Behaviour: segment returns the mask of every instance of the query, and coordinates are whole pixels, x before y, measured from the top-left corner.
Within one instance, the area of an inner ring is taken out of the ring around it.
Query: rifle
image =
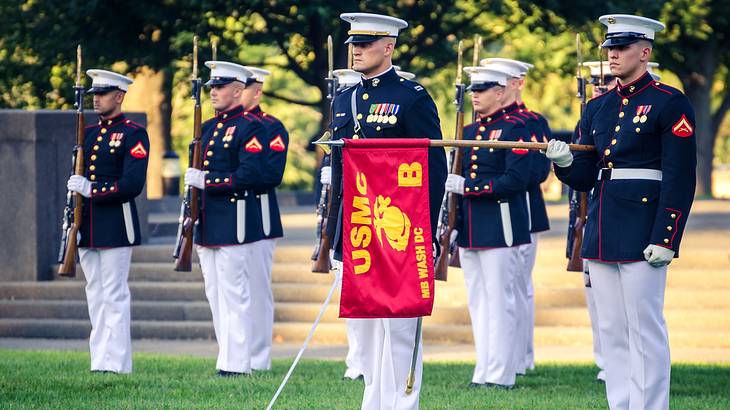
[[[452,193],[446,192],[443,198],[439,218],[439,222],[437,230],[439,239],[440,253],[435,265],[435,279],[446,281],[448,276],[449,256],[453,253],[458,256],[458,252],[452,252],[457,248],[451,242],[451,235],[456,223],[456,219],[458,210],[458,197]],[[454,139],[458,141],[463,139],[464,114],[464,102],[465,86],[462,81],[462,71],[463,41],[460,41],[458,46],[457,69],[457,73],[455,82],[456,94],[454,102],[456,106],[456,126]],[[450,155],[451,173],[461,175],[461,165],[462,149],[457,147],[451,150]]]
[[[329,273],[331,267],[329,253],[331,246],[331,241],[326,231],[326,219],[331,206],[332,196],[331,189],[331,185],[322,184],[320,195],[317,208],[317,241],[311,259],[313,261],[311,271],[315,273]],[[327,99],[329,103],[329,112],[328,125],[333,120],[333,104],[338,87],[337,80],[333,73],[334,68],[332,36],[330,35],[327,40],[328,62],[328,76],[326,79],[328,90]],[[328,129],[319,141],[330,140],[332,131]]]
[[[76,257],[78,249],[77,237],[82,221],[82,198],[80,194],[67,190],[62,226],[62,238],[58,258],[60,265],[58,275],[62,277],[76,277]],[[76,127],[76,143],[73,149],[72,160],[73,174],[84,176],[84,152],[83,148],[85,123],[84,118],[84,107],[83,107],[85,92],[82,82],[82,47],[77,45],[77,60],[76,81],[74,86],[75,98],[75,105],[77,114]]]
[[[175,262],[175,271],[188,272],[192,270],[192,251],[194,226],[199,214],[199,189],[186,185],[181,206],[176,245],[173,255]],[[200,97],[202,82],[198,75],[198,39],[196,35],[193,40],[193,65],[191,81],[192,87],[192,98],[195,102],[194,111],[194,124],[193,137],[189,147],[189,161],[191,168],[202,169],[201,146],[201,101]]]
[[[583,239],[583,233],[587,215],[587,193],[570,190],[569,195],[570,199],[569,224],[567,239],[567,244],[566,255],[568,259],[567,270],[577,272],[583,272],[583,262],[580,255]],[[586,81],[582,74],[583,63],[582,58],[580,34],[576,34],[576,40],[577,58],[578,62],[576,75],[578,92],[577,97],[580,101],[580,113],[582,118],[586,105]],[[580,126],[577,133],[580,134]]]

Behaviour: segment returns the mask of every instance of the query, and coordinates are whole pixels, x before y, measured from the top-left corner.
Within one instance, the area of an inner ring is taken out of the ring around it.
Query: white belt
[[[649,180],[662,181],[662,171],[653,169],[627,168],[602,168],[599,172],[597,180],[625,180],[636,179]]]

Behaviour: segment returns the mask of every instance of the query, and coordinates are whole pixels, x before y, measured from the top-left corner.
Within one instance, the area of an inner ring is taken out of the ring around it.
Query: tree
[[[730,3],[722,0],[698,0],[645,1],[639,4],[629,1],[614,1],[609,3],[583,4],[566,3],[555,0],[539,0],[534,3],[563,17],[572,24],[590,31],[599,29],[597,19],[602,14],[629,12],[658,19],[667,25],[666,30],[657,34],[655,56],[661,67],[669,70],[678,76],[683,85],[684,91],[694,107],[696,115],[696,131],[698,150],[697,195],[712,195],[713,151],[721,124],[730,107],[730,91],[726,88],[730,81]],[[550,26],[549,21],[544,20],[545,26]],[[523,7],[529,7],[528,3],[523,3]]]

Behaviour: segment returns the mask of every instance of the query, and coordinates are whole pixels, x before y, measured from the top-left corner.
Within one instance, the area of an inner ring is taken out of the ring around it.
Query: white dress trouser
[[[363,343],[368,336],[366,332],[368,328],[367,324],[365,323],[366,319],[345,319],[346,323],[348,346],[348,352],[345,361],[347,368],[343,377],[346,378],[355,379],[363,375],[362,350]],[[342,275],[342,262],[334,259],[330,258],[332,267],[335,275],[339,276],[340,280]]]
[[[244,244],[217,248],[196,247],[199,256],[205,284],[205,292],[211,308],[213,323],[219,350],[216,366],[217,370],[242,373],[251,373],[251,341],[252,327],[250,285],[250,269],[249,262],[253,248],[252,244]]]
[[[410,369],[417,327],[417,318],[407,318],[399,319],[361,319],[360,324],[364,337],[361,344],[363,371],[365,386],[362,404],[362,410],[395,410],[418,409],[423,367],[422,360],[422,343],[419,343],[415,372],[415,381],[411,394],[406,394],[405,390]]]
[[[663,410],[669,408],[670,366],[670,356],[667,331],[663,311],[667,266],[656,268],[644,262],[609,264],[590,261],[589,266],[592,288],[598,316],[601,347],[605,363],[606,389],[609,406],[614,410],[632,409]]]
[[[516,335],[515,278],[520,268],[518,247],[473,250],[460,248],[460,257],[466,285],[469,311],[471,318],[476,354],[476,363],[472,379],[474,383],[494,383],[511,387],[515,382],[514,350],[517,344]]]
[[[594,298],[590,280],[590,275],[587,268],[588,264],[587,261],[584,261],[584,277],[586,302],[588,309],[589,317],[591,325],[593,346],[593,352],[596,365],[600,369],[596,378],[605,381],[604,364],[603,356],[601,352],[601,344],[599,330],[599,324],[596,309],[596,304]]]
[[[527,369],[534,369],[534,348],[533,344],[534,326],[534,292],[532,278],[532,273],[536,260],[538,235],[535,233],[531,233],[531,243],[525,244],[519,246],[519,263],[521,268],[515,278],[516,322],[516,339],[518,342],[515,348],[515,360],[516,372],[519,374],[525,374]]]
[[[103,249],[79,248],[79,258],[86,280],[86,292],[88,309],[92,327],[89,341],[92,371],[110,371],[118,373],[130,373],[132,369],[132,353],[130,323],[131,319],[130,293],[127,281],[132,255],[132,247],[119,247],[121,248]]]
[[[251,317],[255,320],[256,329],[251,335],[251,365],[254,370],[271,370],[271,353],[273,333],[274,313],[274,301],[272,289],[272,270],[273,260],[276,243],[276,239],[265,239],[252,244],[252,254],[249,261],[251,267],[250,282],[251,306]]]

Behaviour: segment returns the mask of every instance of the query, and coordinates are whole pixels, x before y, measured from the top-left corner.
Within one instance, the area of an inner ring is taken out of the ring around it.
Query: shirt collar
[[[362,84],[363,88],[367,89],[374,88],[396,81],[400,78],[397,74],[392,65],[386,71],[382,73],[368,79],[362,78]]]
[[[617,87],[616,87],[618,94],[624,97],[629,97],[638,93],[642,91],[654,81],[653,77],[647,71],[639,78],[631,83],[623,84],[617,78]]]
[[[121,113],[111,118],[103,119],[99,118],[99,120],[98,125],[107,127],[112,126],[118,124],[122,122],[126,119],[125,115]]]
[[[216,117],[219,120],[226,120],[236,116],[243,112],[243,106],[239,104],[229,110],[218,113]]]

